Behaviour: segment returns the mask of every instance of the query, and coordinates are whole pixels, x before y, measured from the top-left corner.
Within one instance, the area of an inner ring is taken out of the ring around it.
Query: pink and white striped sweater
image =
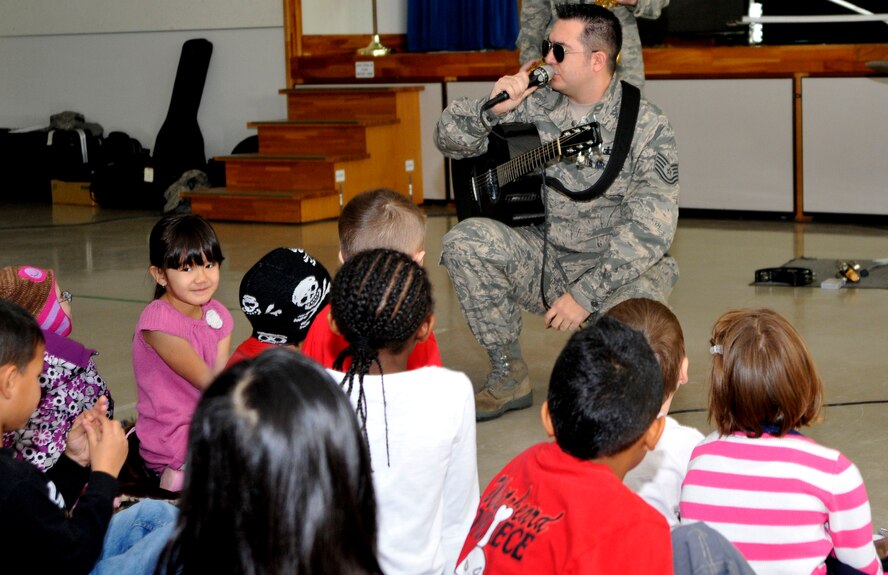
[[[834,551],[839,561],[869,574],[882,574],[882,569],[872,541],[871,511],[865,487],[857,467],[837,451],[820,445],[796,432],[780,437],[767,434],[753,440],[738,432],[727,437],[712,433],[694,449],[682,487],[680,510],[682,524],[702,521],[719,531],[738,548],[758,575],[807,574],[826,574],[825,558]]]

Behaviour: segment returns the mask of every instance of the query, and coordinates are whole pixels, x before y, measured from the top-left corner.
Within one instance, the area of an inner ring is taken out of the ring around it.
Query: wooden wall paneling
[[[803,133],[803,105],[802,78],[807,75],[798,73],[793,75],[793,151],[794,173],[794,219],[797,223],[811,220],[804,213],[804,206]]]
[[[397,96],[397,114],[400,121],[398,128],[398,135],[392,147],[394,155],[398,159],[399,169],[396,174],[397,190],[405,192],[416,204],[420,204],[424,201],[423,178],[422,142],[420,129],[421,121],[419,94],[401,91]],[[409,160],[412,164],[412,169],[408,170],[406,164]]]
[[[653,78],[791,77],[797,73],[832,76],[841,75],[857,76],[874,75],[874,71],[866,67],[867,61],[888,59],[888,44],[837,45],[747,46],[716,47],[712,46],[679,46],[643,49],[647,78]],[[435,82],[493,80],[516,71],[518,67],[517,51],[484,51],[480,52],[399,53],[377,58],[370,58],[349,53],[315,53],[291,60],[290,70],[295,82],[309,84],[412,82]],[[359,61],[372,61],[375,69],[374,78],[360,79],[355,78],[355,64]]]
[[[303,39],[302,22],[302,11],[301,0],[283,0],[284,20],[285,48],[285,68],[286,86],[289,87],[293,86],[294,82],[291,72],[292,67],[290,63],[296,58],[303,55],[302,43]]]

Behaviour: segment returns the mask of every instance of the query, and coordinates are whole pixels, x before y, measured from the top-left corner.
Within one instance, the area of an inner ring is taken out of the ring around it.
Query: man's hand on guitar
[[[491,108],[493,112],[499,115],[504,114],[518,106],[526,97],[535,91],[539,87],[535,86],[528,89],[530,78],[528,70],[536,63],[532,61],[525,64],[521,67],[518,73],[514,75],[501,77],[495,84],[490,95],[491,99],[504,92],[509,93],[509,99]]]
[[[551,306],[545,316],[545,324],[547,328],[551,328],[562,331],[575,331],[579,329],[581,325],[589,316],[590,312],[577,303],[570,293],[568,292],[557,299]]]

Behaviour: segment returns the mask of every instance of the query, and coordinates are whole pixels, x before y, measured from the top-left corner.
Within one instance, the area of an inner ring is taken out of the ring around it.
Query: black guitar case
[[[458,220],[481,216],[495,219],[514,227],[542,223],[545,219],[545,211],[542,199],[542,176],[538,173],[522,177],[499,190],[501,197],[491,198],[484,194],[476,198],[468,188],[453,185]],[[488,152],[481,156],[451,161],[450,166],[452,182],[467,182],[475,175],[494,169],[506,159],[512,158],[539,147],[541,143],[537,129],[533,124],[513,123],[503,123],[495,126],[492,133],[488,138]]]
[[[213,47],[211,42],[205,39],[190,39],[183,44],[170,104],[166,118],[155,140],[153,155],[155,189],[159,196],[159,202],[161,206],[163,192],[185,172],[194,169],[206,171],[206,163],[204,142],[198,122],[198,113]]]

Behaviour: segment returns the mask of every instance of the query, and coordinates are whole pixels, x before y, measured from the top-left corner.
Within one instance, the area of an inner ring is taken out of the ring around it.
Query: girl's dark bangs
[[[165,257],[165,267],[169,269],[178,269],[186,265],[192,266],[199,265],[209,262],[221,264],[224,259],[218,240],[213,233],[202,233],[203,230],[189,230],[190,233],[183,234],[179,242],[172,242],[171,248]]]

